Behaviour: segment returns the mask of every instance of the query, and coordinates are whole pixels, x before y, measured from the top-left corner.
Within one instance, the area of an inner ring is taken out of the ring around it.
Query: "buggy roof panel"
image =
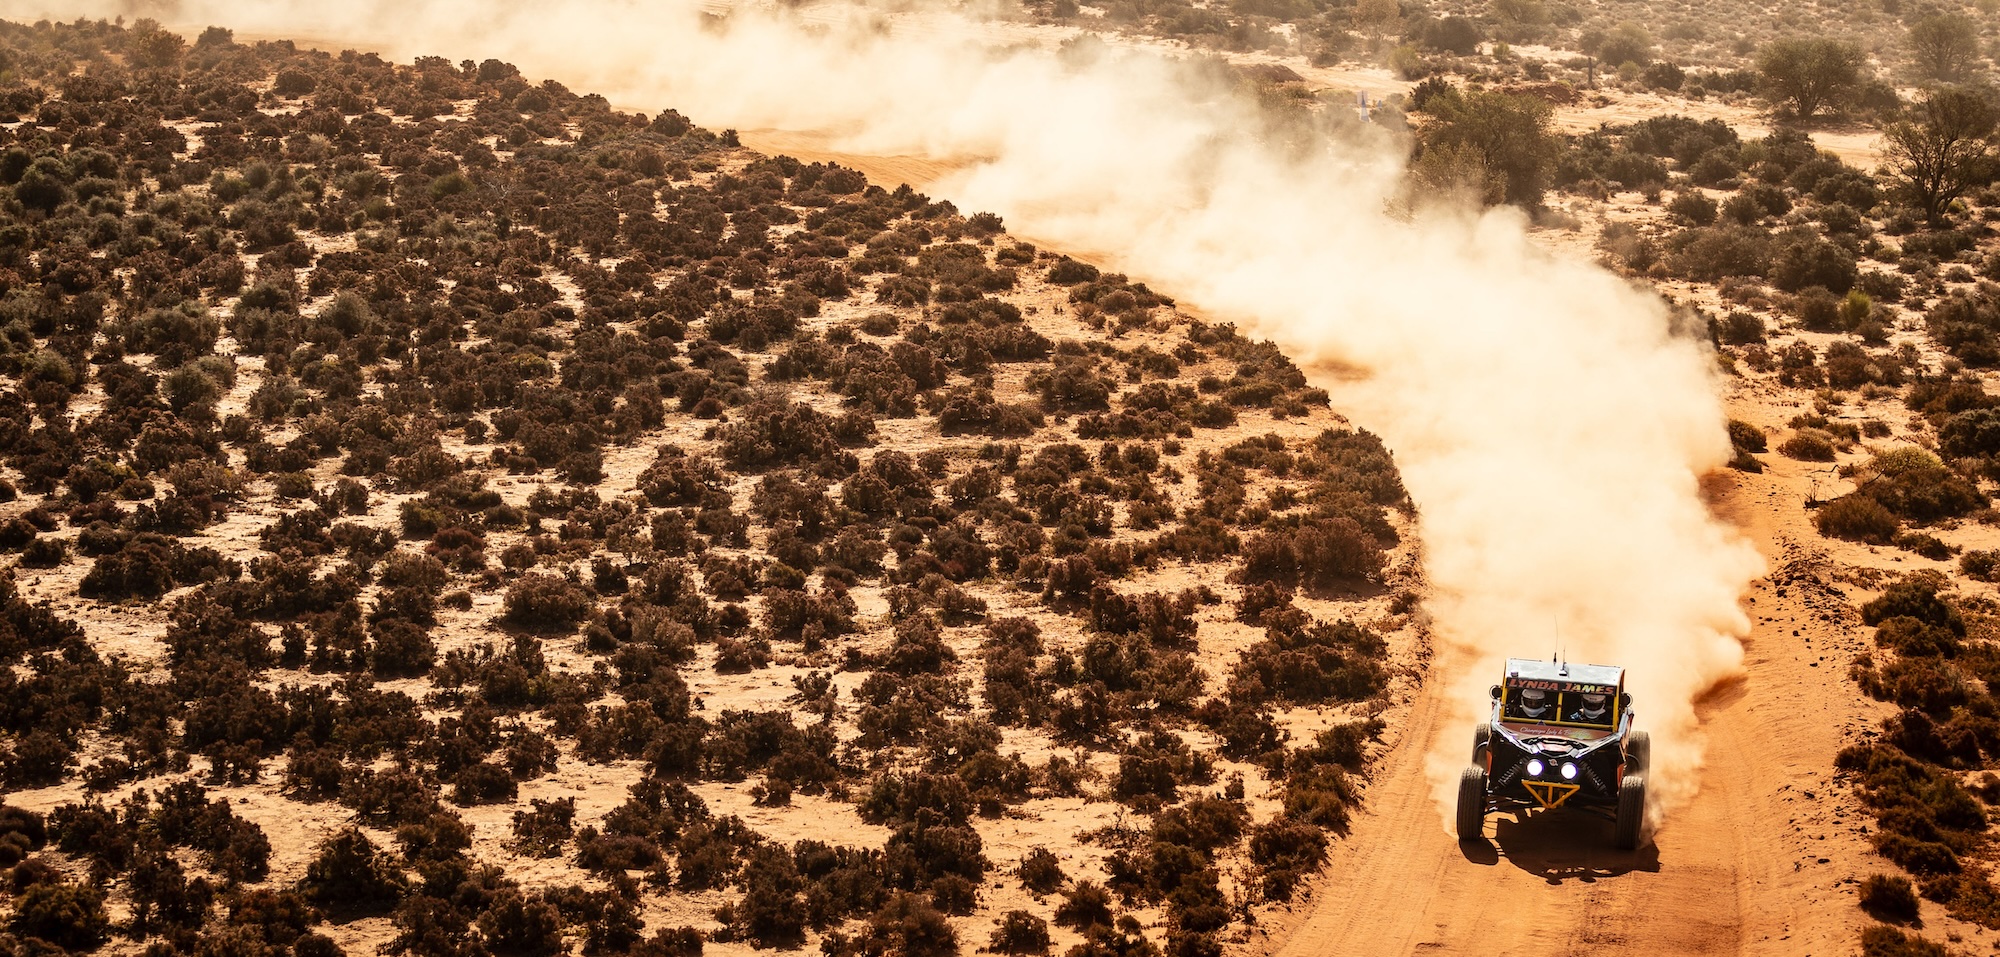
[[[1623,669],[1615,666],[1572,663],[1560,663],[1536,659],[1509,658],[1506,663],[1506,675],[1510,685],[1521,679],[1555,682],[1563,684],[1586,684],[1618,687],[1622,685]]]

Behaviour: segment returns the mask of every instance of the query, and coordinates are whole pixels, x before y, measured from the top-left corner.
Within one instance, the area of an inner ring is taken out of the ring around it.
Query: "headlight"
[[[1529,761],[1526,767],[1527,773],[1531,776],[1539,776],[1545,771],[1546,767],[1542,760],[1537,758]]]
[[[1577,777],[1578,771],[1577,765],[1573,763],[1564,763],[1560,769],[1561,776],[1566,780],[1573,780]]]

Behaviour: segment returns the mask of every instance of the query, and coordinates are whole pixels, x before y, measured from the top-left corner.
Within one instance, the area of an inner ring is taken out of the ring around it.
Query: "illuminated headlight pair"
[[[1539,777],[1547,770],[1547,766],[1541,759],[1537,758],[1529,761],[1526,768],[1529,775],[1533,777]],[[1559,769],[1559,775],[1566,780],[1574,780],[1578,774],[1578,768],[1574,762],[1564,762]]]

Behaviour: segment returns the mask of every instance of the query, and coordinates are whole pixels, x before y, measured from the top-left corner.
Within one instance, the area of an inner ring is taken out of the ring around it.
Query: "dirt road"
[[[1697,800],[1668,819],[1653,841],[1636,854],[1612,850],[1611,822],[1580,815],[1490,815],[1484,840],[1462,845],[1447,834],[1424,767],[1433,739],[1471,738],[1434,689],[1422,690],[1393,725],[1404,728],[1367,789],[1365,811],[1334,851],[1313,899],[1268,931],[1260,951],[1285,955],[1511,954],[1540,955],[1629,953],[1829,955],[1851,953],[1861,920],[1848,885],[1871,865],[1857,812],[1845,789],[1829,787],[1833,760],[1846,737],[1876,719],[1844,675],[1860,634],[1815,556],[1801,547],[1806,469],[1780,459],[1764,477],[1729,473],[1711,478],[1709,492],[1718,512],[1742,526],[1765,554],[1773,571],[1744,599],[1756,622],[1746,645],[1746,676],[1711,693],[1700,705],[1708,761]]]
[[[835,140],[825,133],[762,129],[739,131],[739,141],[745,147],[770,156],[788,155],[803,162],[833,163],[860,171],[872,183],[891,189],[906,183],[919,192],[926,192],[957,167],[951,163],[924,156],[894,155],[886,156],[843,152],[833,148]]]

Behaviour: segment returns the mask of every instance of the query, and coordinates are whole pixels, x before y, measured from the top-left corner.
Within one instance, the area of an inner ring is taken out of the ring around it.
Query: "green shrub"
[[[1261,891],[1269,899],[1279,901],[1289,900],[1298,884],[1314,873],[1325,859],[1328,841],[1324,830],[1314,825],[1282,817],[1255,828],[1250,843],[1251,857],[1263,870]]]
[[[1938,944],[1923,939],[1896,928],[1880,925],[1867,928],[1861,934],[1861,957],[1950,957],[1950,951]]]
[[[20,562],[23,567],[44,569],[58,567],[66,561],[68,549],[66,544],[61,540],[49,538],[37,538],[24,548]]]
[[[1731,313],[1717,324],[1717,337],[1724,345],[1750,345],[1764,342],[1767,334],[1766,326],[1762,318],[1746,312],[1736,311]]]
[[[1742,452],[1761,453],[1767,451],[1767,439],[1764,432],[1755,426],[1740,420],[1732,419],[1728,421],[1727,428],[1733,447]]]
[[[1934,624],[1904,615],[1884,620],[1876,631],[1875,640],[1879,646],[1891,649],[1904,658],[1932,657],[1937,658],[1955,658],[1962,649],[1961,635],[1947,627]]]
[[[1802,430],[1779,446],[1778,451],[1785,456],[1799,461],[1818,462],[1831,462],[1835,460],[1836,450],[1830,438],[1817,430]]]
[[[1666,261],[1670,272],[1681,277],[1709,283],[1733,276],[1763,276],[1772,255],[1772,241],[1767,231],[1748,225],[1719,225],[1711,227],[1687,229],[1672,237],[1669,244],[1671,251]],[[1740,194],[1724,205],[1723,213],[1726,218],[1742,198]]]
[[[321,846],[318,854],[308,867],[299,889],[307,899],[322,907],[362,910],[382,910],[393,906],[401,896],[405,883],[393,857],[379,854],[373,843],[357,828],[350,827],[328,838]]]
[[[1862,880],[1859,893],[1860,906],[1876,917],[1890,922],[1905,923],[1917,921],[1919,914],[1919,901],[1910,881],[1907,877],[1875,874]]]
[[[1012,910],[997,918],[986,949],[990,952],[1011,955],[1037,955],[1049,953],[1051,941],[1047,921],[1024,910]]]
[[[2000,454],[2000,408],[1973,408],[1954,415],[1939,428],[1939,451],[1945,455],[1955,457],[1979,457]]]
[[[1704,227],[1712,225],[1716,220],[1718,213],[1718,207],[1714,200],[1701,190],[1683,190],[1667,206],[1667,212],[1693,226]]]
[[[462,806],[472,806],[480,804],[512,802],[518,794],[517,784],[506,769],[491,763],[479,762],[467,766],[452,778],[453,802]]]
[[[1932,535],[1906,531],[1896,534],[1891,543],[1896,547],[1933,560],[1940,561],[1948,560],[1954,552],[1953,547]]]
[[[514,957],[551,957],[562,952],[562,917],[556,906],[540,895],[529,898],[516,889],[508,888],[494,895],[478,918],[478,923],[494,953]]]
[[[821,948],[829,957],[870,954],[896,954],[911,957],[956,957],[959,950],[957,933],[949,919],[917,894],[897,892],[868,919],[862,940],[853,941],[854,950]]]
[[[1061,888],[1067,879],[1064,875],[1057,857],[1047,849],[1038,847],[1023,856],[1017,870],[1022,886],[1038,896],[1053,893]]]
[[[1112,897],[1105,888],[1091,881],[1080,881],[1064,894],[1064,901],[1055,911],[1055,923],[1087,934],[1091,929],[1100,927],[1109,928],[1112,922]]]
[[[1259,532],[1243,542],[1244,564],[1234,577],[1237,582],[1248,585],[1273,582],[1285,587],[1333,588],[1344,581],[1374,581],[1387,561],[1380,542],[1354,519],[1344,516],[1310,518],[1296,525]]]
[[[704,939],[701,931],[691,927],[661,928],[651,937],[637,944],[631,951],[632,957],[703,957]]]
[[[1802,237],[1781,243],[1769,274],[1772,283],[1782,291],[1795,292],[1811,287],[1820,287],[1837,295],[1844,295],[1853,287],[1859,275],[1853,255],[1840,245],[1817,237]]]
[[[582,588],[560,577],[537,573],[529,573],[521,576],[506,592],[502,620],[511,625],[534,631],[553,632],[571,630],[594,610],[594,602]]]
[[[1475,183],[1489,203],[1505,202],[1532,208],[1540,206],[1554,170],[1559,147],[1549,128],[1551,109],[1547,103],[1532,96],[1490,91],[1461,91],[1454,95],[1433,97],[1427,108],[1437,122],[1426,125],[1420,154],[1474,156],[1482,182]]]
[[[1908,576],[1894,583],[1880,597],[1861,605],[1862,623],[1876,627],[1893,618],[1906,617],[1964,634],[1966,629],[1961,613],[1954,604],[1939,594],[1941,579],[1935,573],[1921,573]]]
[[[1939,466],[1915,469],[1893,474],[1884,474],[1866,484],[1857,494],[1865,494],[1901,518],[1920,524],[1927,524],[1968,514],[1986,506],[1988,497],[1971,482],[1958,474]]]
[[[1990,582],[1996,580],[1996,573],[2000,573],[2000,550],[1976,550],[1965,552],[1960,559],[1960,570],[1968,577],[1978,581]]]
[[[63,882],[45,882],[31,885],[13,901],[13,914],[8,926],[17,934],[73,951],[93,950],[104,941],[109,924],[104,908],[104,893],[94,887]]]
[[[1901,526],[1897,517],[1873,498],[1856,493],[1839,497],[1821,507],[1815,516],[1815,524],[1821,534],[1828,537],[1865,542],[1871,544],[1889,544]]]

